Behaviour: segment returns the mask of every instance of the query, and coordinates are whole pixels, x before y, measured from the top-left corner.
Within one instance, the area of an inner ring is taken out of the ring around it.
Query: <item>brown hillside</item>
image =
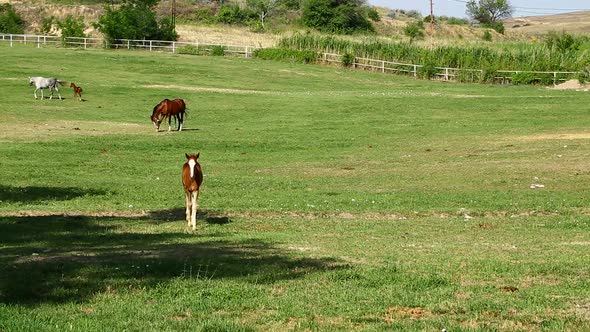
[[[566,32],[578,34],[590,34],[590,11],[581,11],[579,12],[575,12],[555,15],[537,16],[533,16],[516,18],[512,18],[505,21],[506,33],[518,33],[528,35],[539,35],[546,34],[551,31]]]

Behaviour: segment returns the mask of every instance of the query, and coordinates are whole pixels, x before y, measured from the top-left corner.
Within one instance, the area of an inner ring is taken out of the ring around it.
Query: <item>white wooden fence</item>
[[[4,34],[0,34],[0,42],[4,42],[8,43],[12,46],[17,43],[34,45],[39,48],[43,46],[50,45],[69,47],[80,47],[85,49],[92,48],[100,48],[109,47],[119,49],[143,49],[151,51],[160,51],[176,53],[211,54],[216,47],[223,51],[224,55],[234,55],[246,57],[251,57],[253,51],[258,48],[254,46],[228,45],[207,43],[199,43],[151,40],[133,40],[125,39],[115,40],[111,43],[107,45],[105,40],[98,38],[91,38],[67,37],[63,39],[58,36],[30,35]]]
[[[423,65],[411,64],[364,58],[355,57],[351,67],[387,73],[391,73],[409,75],[414,77],[418,76]],[[511,84],[513,74],[524,73],[534,75],[535,79],[540,81],[544,79],[553,81],[554,86],[559,83],[576,77],[581,72],[541,71],[519,71],[499,70],[495,72],[494,81],[503,84]],[[433,67],[436,71],[433,76],[437,79],[447,81],[456,81],[460,79],[464,81],[477,82],[483,81],[485,72],[479,69],[466,69],[443,67]],[[322,53],[320,58],[322,62],[330,64],[342,64],[342,55],[330,53]]]
[[[119,49],[143,49],[151,51],[160,51],[176,53],[203,54],[212,54],[216,48],[223,51],[223,55],[231,55],[242,56],[247,58],[252,57],[252,52],[259,47],[251,46],[230,45],[169,41],[147,40],[130,40],[126,39],[115,40],[107,46],[103,39],[97,38],[87,38],[67,37],[63,39],[58,36],[0,34],[0,42],[6,42],[12,46],[17,43],[34,45],[38,48],[47,45],[52,45],[69,47],[96,48],[109,47]],[[365,58],[355,57],[351,67],[355,68],[390,73],[409,75],[414,77],[418,76],[423,65],[411,64]],[[554,85],[575,77],[579,72],[541,71],[519,71],[497,70],[494,75],[495,82],[505,84],[511,83],[513,75],[520,73],[533,74],[538,80],[551,79]],[[483,82],[484,70],[436,67],[434,75],[436,79],[447,81],[455,81],[459,80],[475,82]],[[342,55],[329,53],[321,53],[320,62],[331,64],[342,64]]]

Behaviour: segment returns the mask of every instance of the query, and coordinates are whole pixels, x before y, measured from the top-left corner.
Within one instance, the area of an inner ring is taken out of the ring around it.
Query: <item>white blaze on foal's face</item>
[[[190,159],[188,162],[190,169],[190,177],[193,178],[194,176],[194,170],[196,163],[197,162],[193,159]]]

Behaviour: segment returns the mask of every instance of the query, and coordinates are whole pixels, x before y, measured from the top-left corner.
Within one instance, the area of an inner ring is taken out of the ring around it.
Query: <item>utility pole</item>
[[[430,26],[431,34],[434,30],[434,15],[433,4],[433,0],[430,0]]]
[[[171,17],[171,21],[172,31],[175,32],[175,25],[176,7],[176,0],[172,0]]]

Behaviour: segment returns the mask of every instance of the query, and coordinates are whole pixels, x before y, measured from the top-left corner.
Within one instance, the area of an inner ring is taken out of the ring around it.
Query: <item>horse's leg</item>
[[[179,118],[179,122],[178,131],[182,131],[183,121],[183,113],[179,113],[178,118]]]
[[[191,216],[192,228],[194,231],[196,228],[196,218],[198,206],[197,203],[199,193],[198,189],[197,191],[191,193],[192,205],[192,212]]]
[[[171,131],[171,122],[172,116],[170,115],[168,115],[168,121],[169,127],[168,131]]]
[[[39,91],[39,88],[36,88],[34,92],[35,99],[38,99],[38,97],[36,93],[38,89]]]
[[[191,208],[192,210],[191,201],[192,203],[191,197],[191,193],[187,190],[185,189],[186,208],[186,213],[185,213],[187,224],[189,227],[191,223],[191,218],[190,220],[191,214]]]
[[[62,100],[62,96],[61,95],[58,87],[57,86],[56,84],[55,89],[57,92],[60,99],[61,100]]]

